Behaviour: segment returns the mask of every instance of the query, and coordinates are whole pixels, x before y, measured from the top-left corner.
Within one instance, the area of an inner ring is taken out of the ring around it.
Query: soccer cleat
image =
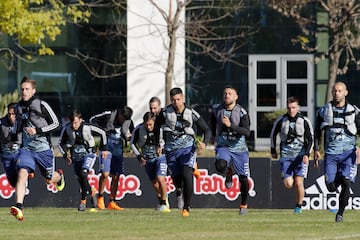
[[[193,171],[193,176],[197,179],[199,179],[201,174],[199,170],[198,171],[197,169]]]
[[[302,208],[300,207],[295,207],[294,209],[294,213],[298,214],[302,213]]]
[[[187,209],[183,209],[181,213],[182,216],[185,217],[189,217],[189,211]]]
[[[242,215],[246,215],[248,211],[247,209],[247,205],[240,205],[240,209],[239,214]]]
[[[35,176],[35,174],[31,172],[31,173],[28,174],[28,177],[29,179],[33,179]]]
[[[97,199],[97,205],[98,209],[103,210],[105,209],[104,196],[98,196]]]
[[[336,214],[335,222],[343,222],[343,216],[338,214]]]
[[[10,209],[10,213],[19,221],[23,221],[24,219],[24,214],[23,209],[20,209],[14,206],[13,205]]]
[[[56,183],[56,187],[58,191],[62,191],[63,190],[65,186],[64,173],[62,169],[58,169],[57,171],[59,174],[61,178],[59,179],[61,180]]]
[[[81,200],[78,208],[78,211],[85,211],[86,207],[86,200]]]
[[[116,210],[120,211],[125,209],[123,208],[118,205],[117,204],[115,201],[111,201],[111,203],[110,201],[107,208],[110,210]]]
[[[232,187],[232,174],[233,176],[232,170],[230,167],[229,170],[225,178],[225,186],[228,190],[229,189]]]
[[[160,205],[159,210],[161,212],[165,213],[169,213],[172,211],[165,205]]]
[[[183,209],[184,205],[183,194],[182,193],[178,196],[177,197],[177,205],[178,209]]]

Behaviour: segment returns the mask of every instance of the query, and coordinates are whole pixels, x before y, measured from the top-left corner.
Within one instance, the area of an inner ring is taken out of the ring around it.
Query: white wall
[[[128,10],[127,15],[127,97],[128,106],[134,110],[133,120],[135,124],[141,123],[143,114],[148,110],[148,101],[153,96],[157,96],[161,99],[163,106],[165,103],[165,97],[168,97],[168,93],[165,93],[165,71],[168,53],[166,49],[168,41],[166,23],[156,8],[147,0],[127,1]],[[185,41],[182,35],[184,30],[180,28],[175,61],[174,77],[172,87],[180,87],[185,91]],[[165,11],[168,12],[170,1],[172,1],[172,6],[176,7],[176,0],[156,0],[155,2]],[[186,18],[183,11],[182,22]]]

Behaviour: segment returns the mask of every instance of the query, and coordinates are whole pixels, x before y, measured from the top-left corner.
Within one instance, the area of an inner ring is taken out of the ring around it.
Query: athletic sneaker
[[[169,213],[172,211],[165,205],[160,205],[159,210],[160,212]]]
[[[195,170],[194,168],[193,175],[196,179],[199,179],[201,175],[200,171],[196,168]]]
[[[302,214],[302,208],[300,207],[295,207],[294,209],[294,213],[300,214],[301,212]]]
[[[59,182],[56,183],[56,187],[58,191],[62,191],[63,190],[65,186],[64,173],[62,169],[58,169],[57,171],[59,174],[61,178]]]
[[[78,211],[85,211],[86,209],[86,200],[80,200],[80,205],[79,203]]]
[[[240,205],[240,209],[239,214],[242,215],[246,215],[248,211],[247,209],[247,205]]]
[[[110,201],[107,208],[110,210],[116,210],[120,211],[125,209],[123,208],[122,208],[118,205],[117,204],[115,201],[111,201],[111,203]]]
[[[97,199],[97,205],[98,209],[104,210],[105,209],[104,196],[98,196]]]
[[[338,214],[336,214],[335,222],[343,222],[343,216]]]
[[[229,170],[225,178],[225,186],[228,190],[229,189],[232,187],[232,174],[233,176],[232,170],[230,167]]]
[[[183,209],[184,205],[183,194],[182,193],[178,196],[177,197],[177,205],[178,209]]]
[[[13,205],[10,209],[10,212],[17,220],[22,221],[24,220],[24,210],[22,209],[20,209],[14,206]]]
[[[187,209],[183,209],[181,213],[183,217],[189,217],[189,211]]]

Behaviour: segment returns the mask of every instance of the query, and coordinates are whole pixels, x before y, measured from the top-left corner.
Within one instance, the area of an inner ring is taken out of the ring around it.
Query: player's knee
[[[335,182],[331,182],[331,183],[326,184],[327,188],[330,192],[332,192],[336,191],[336,186]]]
[[[221,173],[225,173],[225,172],[227,168],[227,162],[225,160],[221,159],[217,159],[215,162],[215,166],[217,171]]]

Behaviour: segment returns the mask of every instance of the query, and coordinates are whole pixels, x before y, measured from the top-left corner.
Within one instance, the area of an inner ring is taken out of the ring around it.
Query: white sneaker
[[[159,209],[160,212],[169,213],[172,211],[165,205],[161,205]]]

